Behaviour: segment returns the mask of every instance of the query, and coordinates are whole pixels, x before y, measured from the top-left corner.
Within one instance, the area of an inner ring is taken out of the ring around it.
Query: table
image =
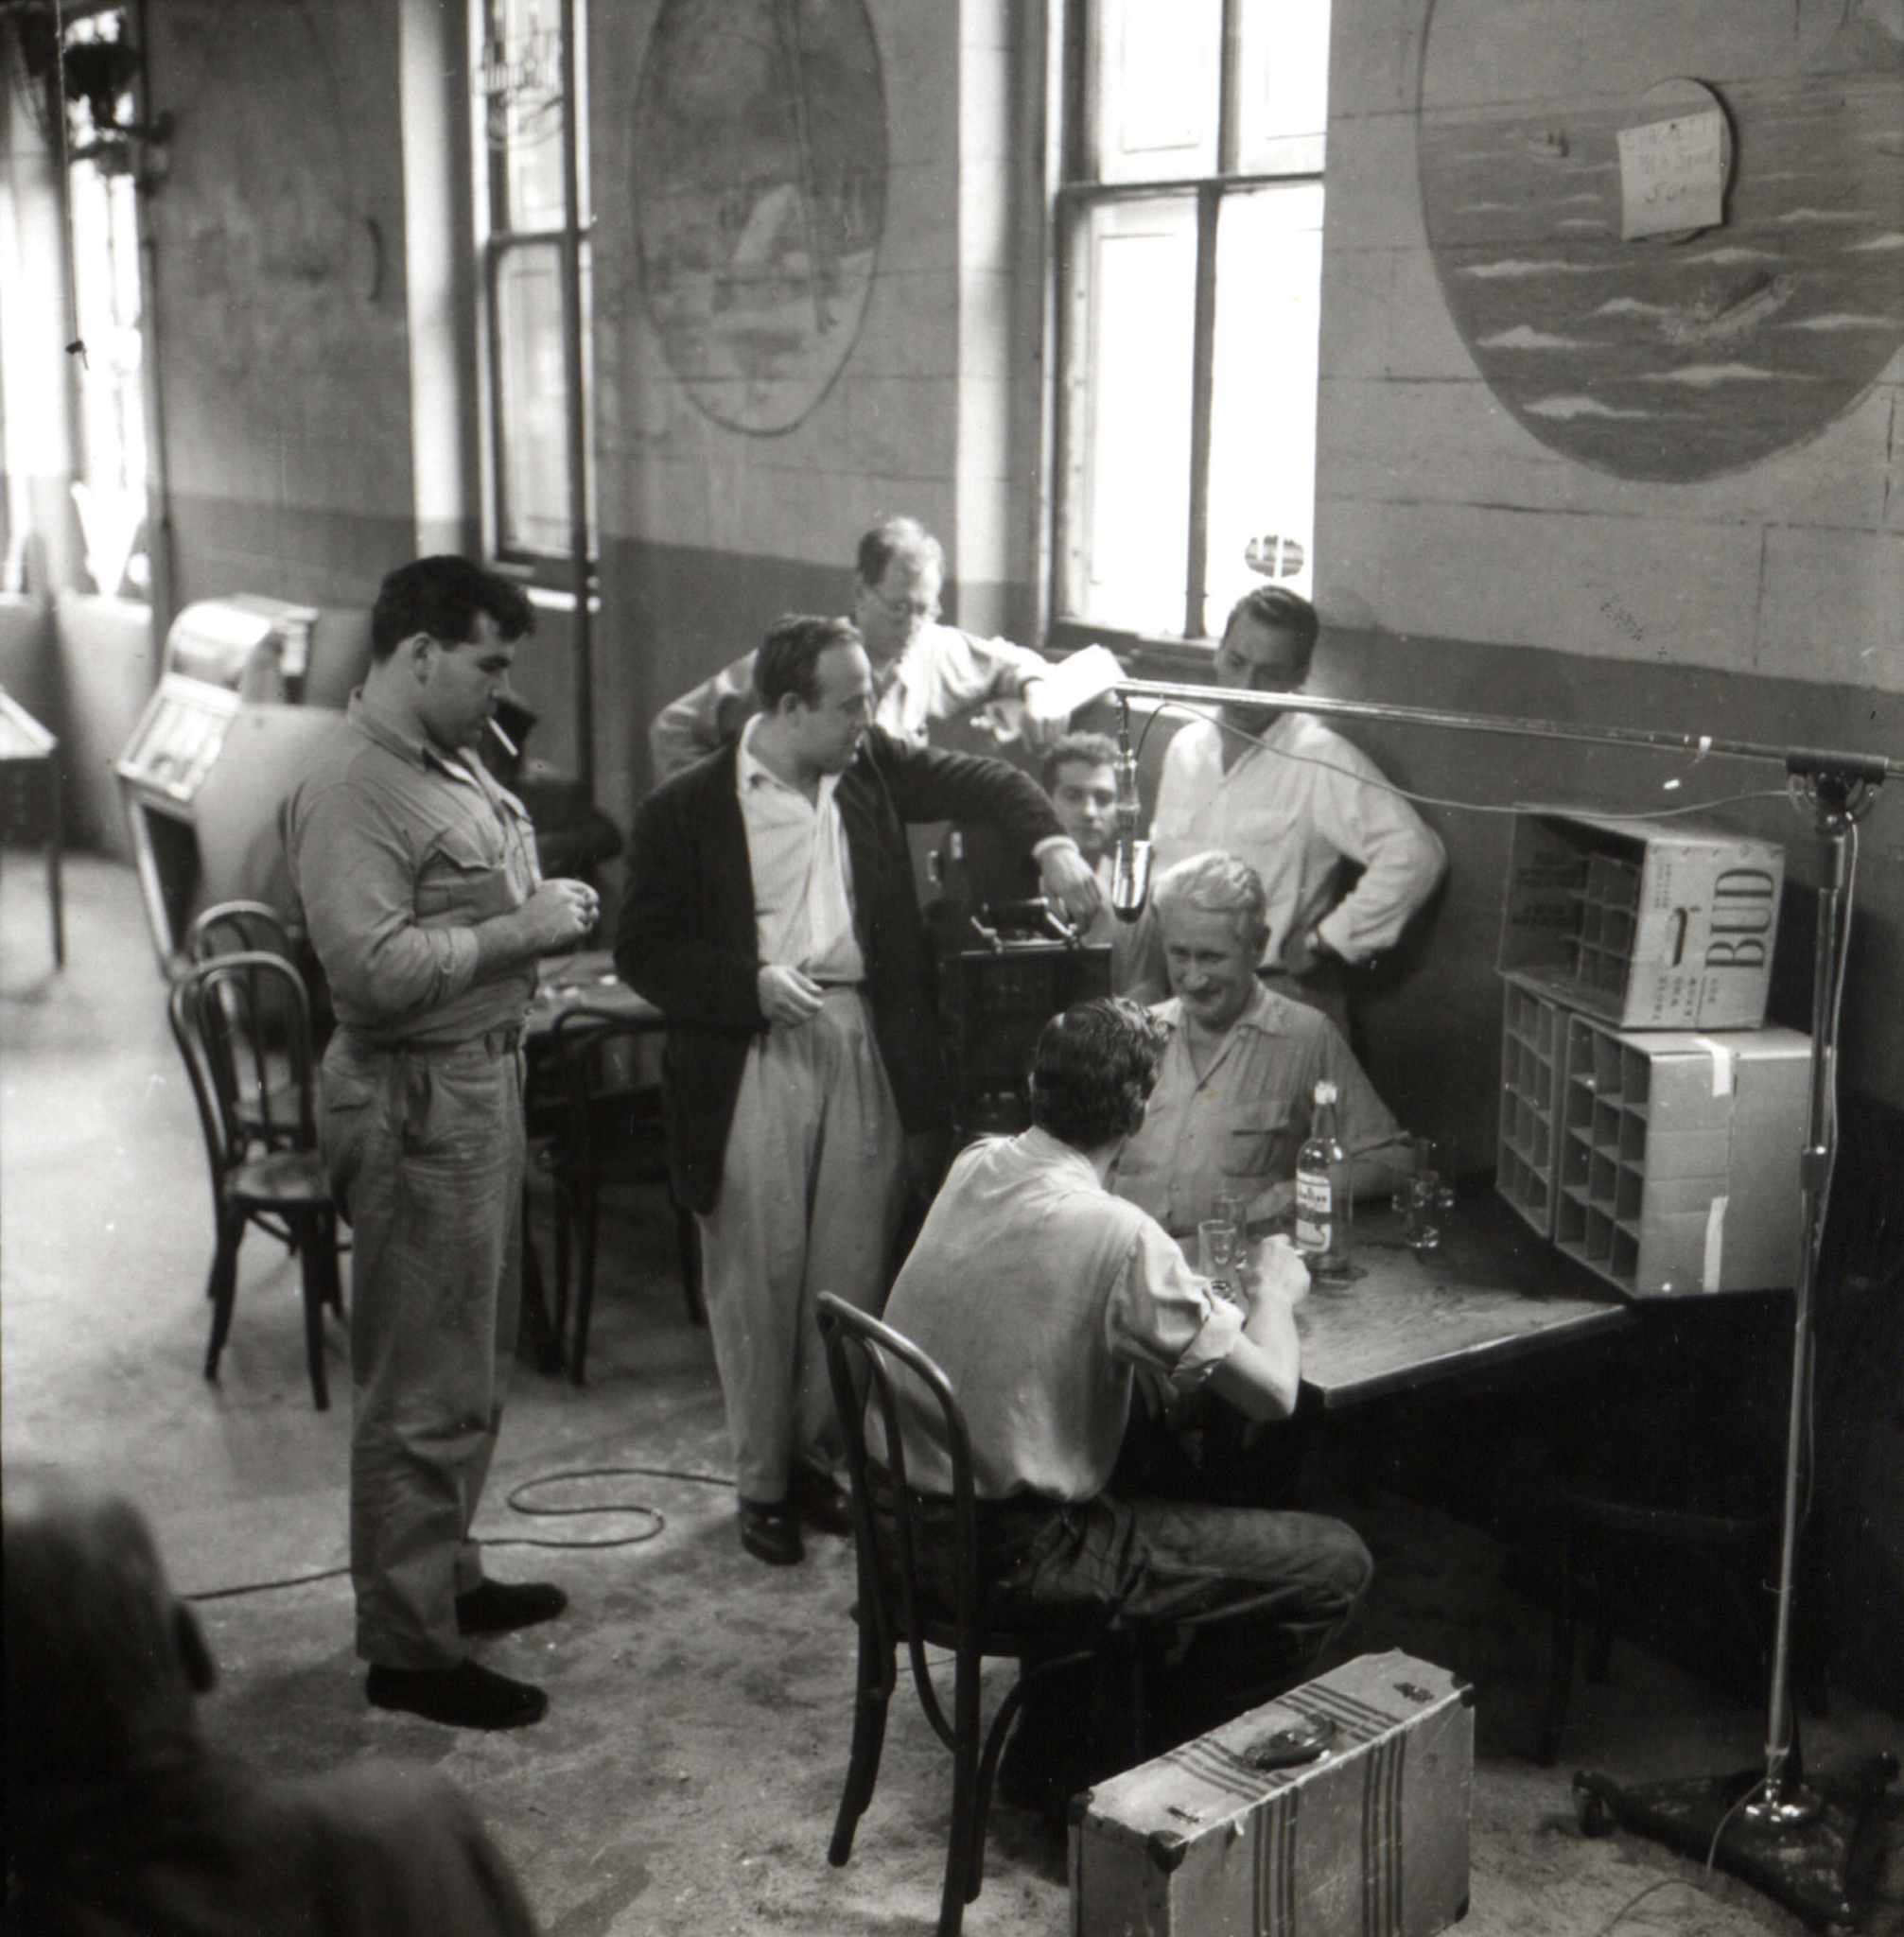
[[[549,1070],[559,1021],[568,1013],[594,1012],[659,1035],[666,1023],[660,1011],[618,978],[610,951],[597,950],[543,958],[538,965],[538,986],[524,1020],[522,1040],[525,1061],[525,1105],[531,1137],[557,1131],[566,1099],[549,1095]],[[561,1333],[566,1315],[550,1309],[532,1235],[529,1193],[525,1179],[522,1226],[523,1349],[533,1364],[544,1373],[561,1373],[568,1364]],[[648,1074],[658,1084],[658,1065]]]
[[[1491,1370],[1533,1353],[1613,1333],[1633,1322],[1633,1306],[1532,1232],[1484,1183],[1469,1182],[1445,1223],[1441,1248],[1421,1259],[1400,1246],[1401,1217],[1385,1207],[1356,1206],[1354,1265],[1365,1274],[1344,1284],[1317,1283],[1297,1308],[1303,1406],[1331,1410]]]
[[[50,905],[52,948],[56,968],[64,967],[64,943],[61,872],[61,806],[57,738],[0,688],[0,824],[10,817],[15,774],[37,777],[42,792],[41,815],[44,824],[46,880]]]

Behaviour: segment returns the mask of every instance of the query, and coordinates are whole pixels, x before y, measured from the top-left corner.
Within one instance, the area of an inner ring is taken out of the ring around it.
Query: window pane
[[[1244,10],[1237,61],[1238,168],[1244,173],[1321,170],[1326,120],[1331,0],[1256,0]]]
[[[1217,307],[1214,364],[1206,625],[1215,635],[1234,600],[1267,577],[1307,596],[1313,581],[1313,531],[1319,293],[1323,197],[1320,184],[1299,184],[1226,195],[1218,216]]]
[[[565,222],[562,133],[563,118],[560,0],[491,0],[487,23],[484,89],[489,97],[489,140],[500,149],[500,206],[492,211],[492,224],[498,231],[560,228]]]
[[[1179,179],[1214,172],[1216,166],[1222,28],[1222,0],[1103,0],[1098,11],[1095,56],[1097,179],[1105,182]]]
[[[561,248],[556,242],[537,242],[512,246],[497,258],[494,343],[498,395],[496,433],[499,468],[499,539],[502,551],[568,554],[569,548],[567,440]]]
[[[1187,195],[1093,208],[1082,218],[1080,246],[1085,270],[1073,305],[1072,453],[1067,580],[1072,609],[1080,616],[1135,629],[1177,634],[1183,625],[1186,571],[1196,253],[1196,204]]]

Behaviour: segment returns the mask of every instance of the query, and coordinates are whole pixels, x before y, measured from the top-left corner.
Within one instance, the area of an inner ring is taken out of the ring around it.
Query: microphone
[[[1116,918],[1133,924],[1141,916],[1148,898],[1152,865],[1151,842],[1137,838],[1141,804],[1136,761],[1130,746],[1128,700],[1120,694],[1119,755],[1116,772],[1116,841],[1114,846],[1110,902]]]

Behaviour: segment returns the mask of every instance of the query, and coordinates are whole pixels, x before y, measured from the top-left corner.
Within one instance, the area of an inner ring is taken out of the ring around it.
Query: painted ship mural
[[[1737,156],[1721,225],[1680,242],[1622,242],[1618,131],[1641,118],[1631,96],[1596,99],[1584,86],[1563,115],[1552,98],[1510,113],[1436,104],[1435,63],[1461,59],[1459,29],[1438,49],[1431,37],[1468,10],[1441,0],[1432,26],[1418,140],[1425,220],[1444,298],[1487,382],[1522,425],[1549,447],[1624,478],[1686,481],[1745,466],[1817,434],[1867,391],[1904,341],[1904,9],[1853,0],[1816,47],[1809,73],[1708,81],[1729,115]]]

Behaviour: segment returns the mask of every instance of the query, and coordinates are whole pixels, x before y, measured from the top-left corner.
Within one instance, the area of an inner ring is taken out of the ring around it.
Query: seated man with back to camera
[[[1166,1034],[1156,1088],[1144,1125],[1127,1143],[1109,1180],[1114,1193],[1138,1204],[1175,1236],[1192,1239],[1221,1198],[1242,1198],[1250,1222],[1280,1217],[1293,1209],[1296,1156],[1309,1134],[1315,1085],[1325,1078],[1337,1087],[1337,1137],[1355,1161],[1353,1184],[1356,1196],[1389,1195],[1408,1167],[1401,1131],[1333,1021],[1319,1011],[1278,993],[1255,973],[1269,926],[1264,884],[1253,867],[1227,853],[1207,853],[1179,863],[1158,878],[1151,896],[1173,994],[1151,1012]]]
[[[895,1284],[884,1317],[942,1368],[969,1427],[979,1504],[980,1569],[988,1620],[1050,1632],[1054,1652],[1086,1642],[1109,1621],[1164,1632],[1187,1618],[1249,1603],[1249,1612],[1189,1638],[1158,1691],[1151,1754],[1267,1700],[1292,1683],[1354,1614],[1367,1589],[1372,1562],[1352,1528],[1322,1516],[1119,1498],[1105,1491],[1124,1433],[1135,1367],[1148,1368],[1185,1391],[1205,1386],[1256,1420],[1286,1416],[1296,1401],[1300,1351],[1290,1302],[1306,1280],[1301,1261],[1284,1246],[1270,1249],[1246,1309],[1214,1297],[1155,1221],[1105,1191],[1104,1177],[1143,1116],[1158,1056],[1155,1026],[1135,1003],[1106,998],[1069,1008],[1041,1031],[1030,1081],[1032,1128],[1012,1139],[984,1139],[958,1157]],[[1091,1725],[1093,1678],[1091,1664],[1052,1671],[1032,1684],[998,1776],[1004,1800],[1057,1814],[1073,1793],[1130,1760],[1127,1729]],[[936,1412],[899,1380],[908,1482],[928,1495],[926,1573],[933,1592],[951,1594],[954,1533],[951,1465]],[[877,1414],[867,1422],[876,1456],[885,1445]]]
[[[931,724],[993,700],[1015,698],[1023,703],[1023,735],[1036,747],[1062,734],[1069,717],[1055,697],[1047,663],[1038,653],[1002,638],[985,638],[939,621],[945,559],[938,540],[914,518],[893,515],[875,524],[860,540],[850,616],[871,663],[874,682],[874,724],[897,740],[922,745]],[[733,740],[759,707],[751,652],[666,706],[650,725],[650,748],[655,787]]]
[[[1446,871],[1443,845],[1362,751],[1312,715],[1238,702],[1183,727],[1166,748],[1151,830],[1157,869],[1210,849],[1231,852],[1256,868],[1265,885],[1267,923],[1260,971],[1280,992],[1322,1009],[1346,1035],[1351,1034],[1345,967],[1361,966],[1392,946]],[[1242,691],[1301,691],[1308,678],[1320,621],[1310,602],[1281,586],[1265,586],[1247,594],[1231,610],[1214,663],[1217,685]],[[1340,884],[1345,864],[1361,870],[1346,895]]]

